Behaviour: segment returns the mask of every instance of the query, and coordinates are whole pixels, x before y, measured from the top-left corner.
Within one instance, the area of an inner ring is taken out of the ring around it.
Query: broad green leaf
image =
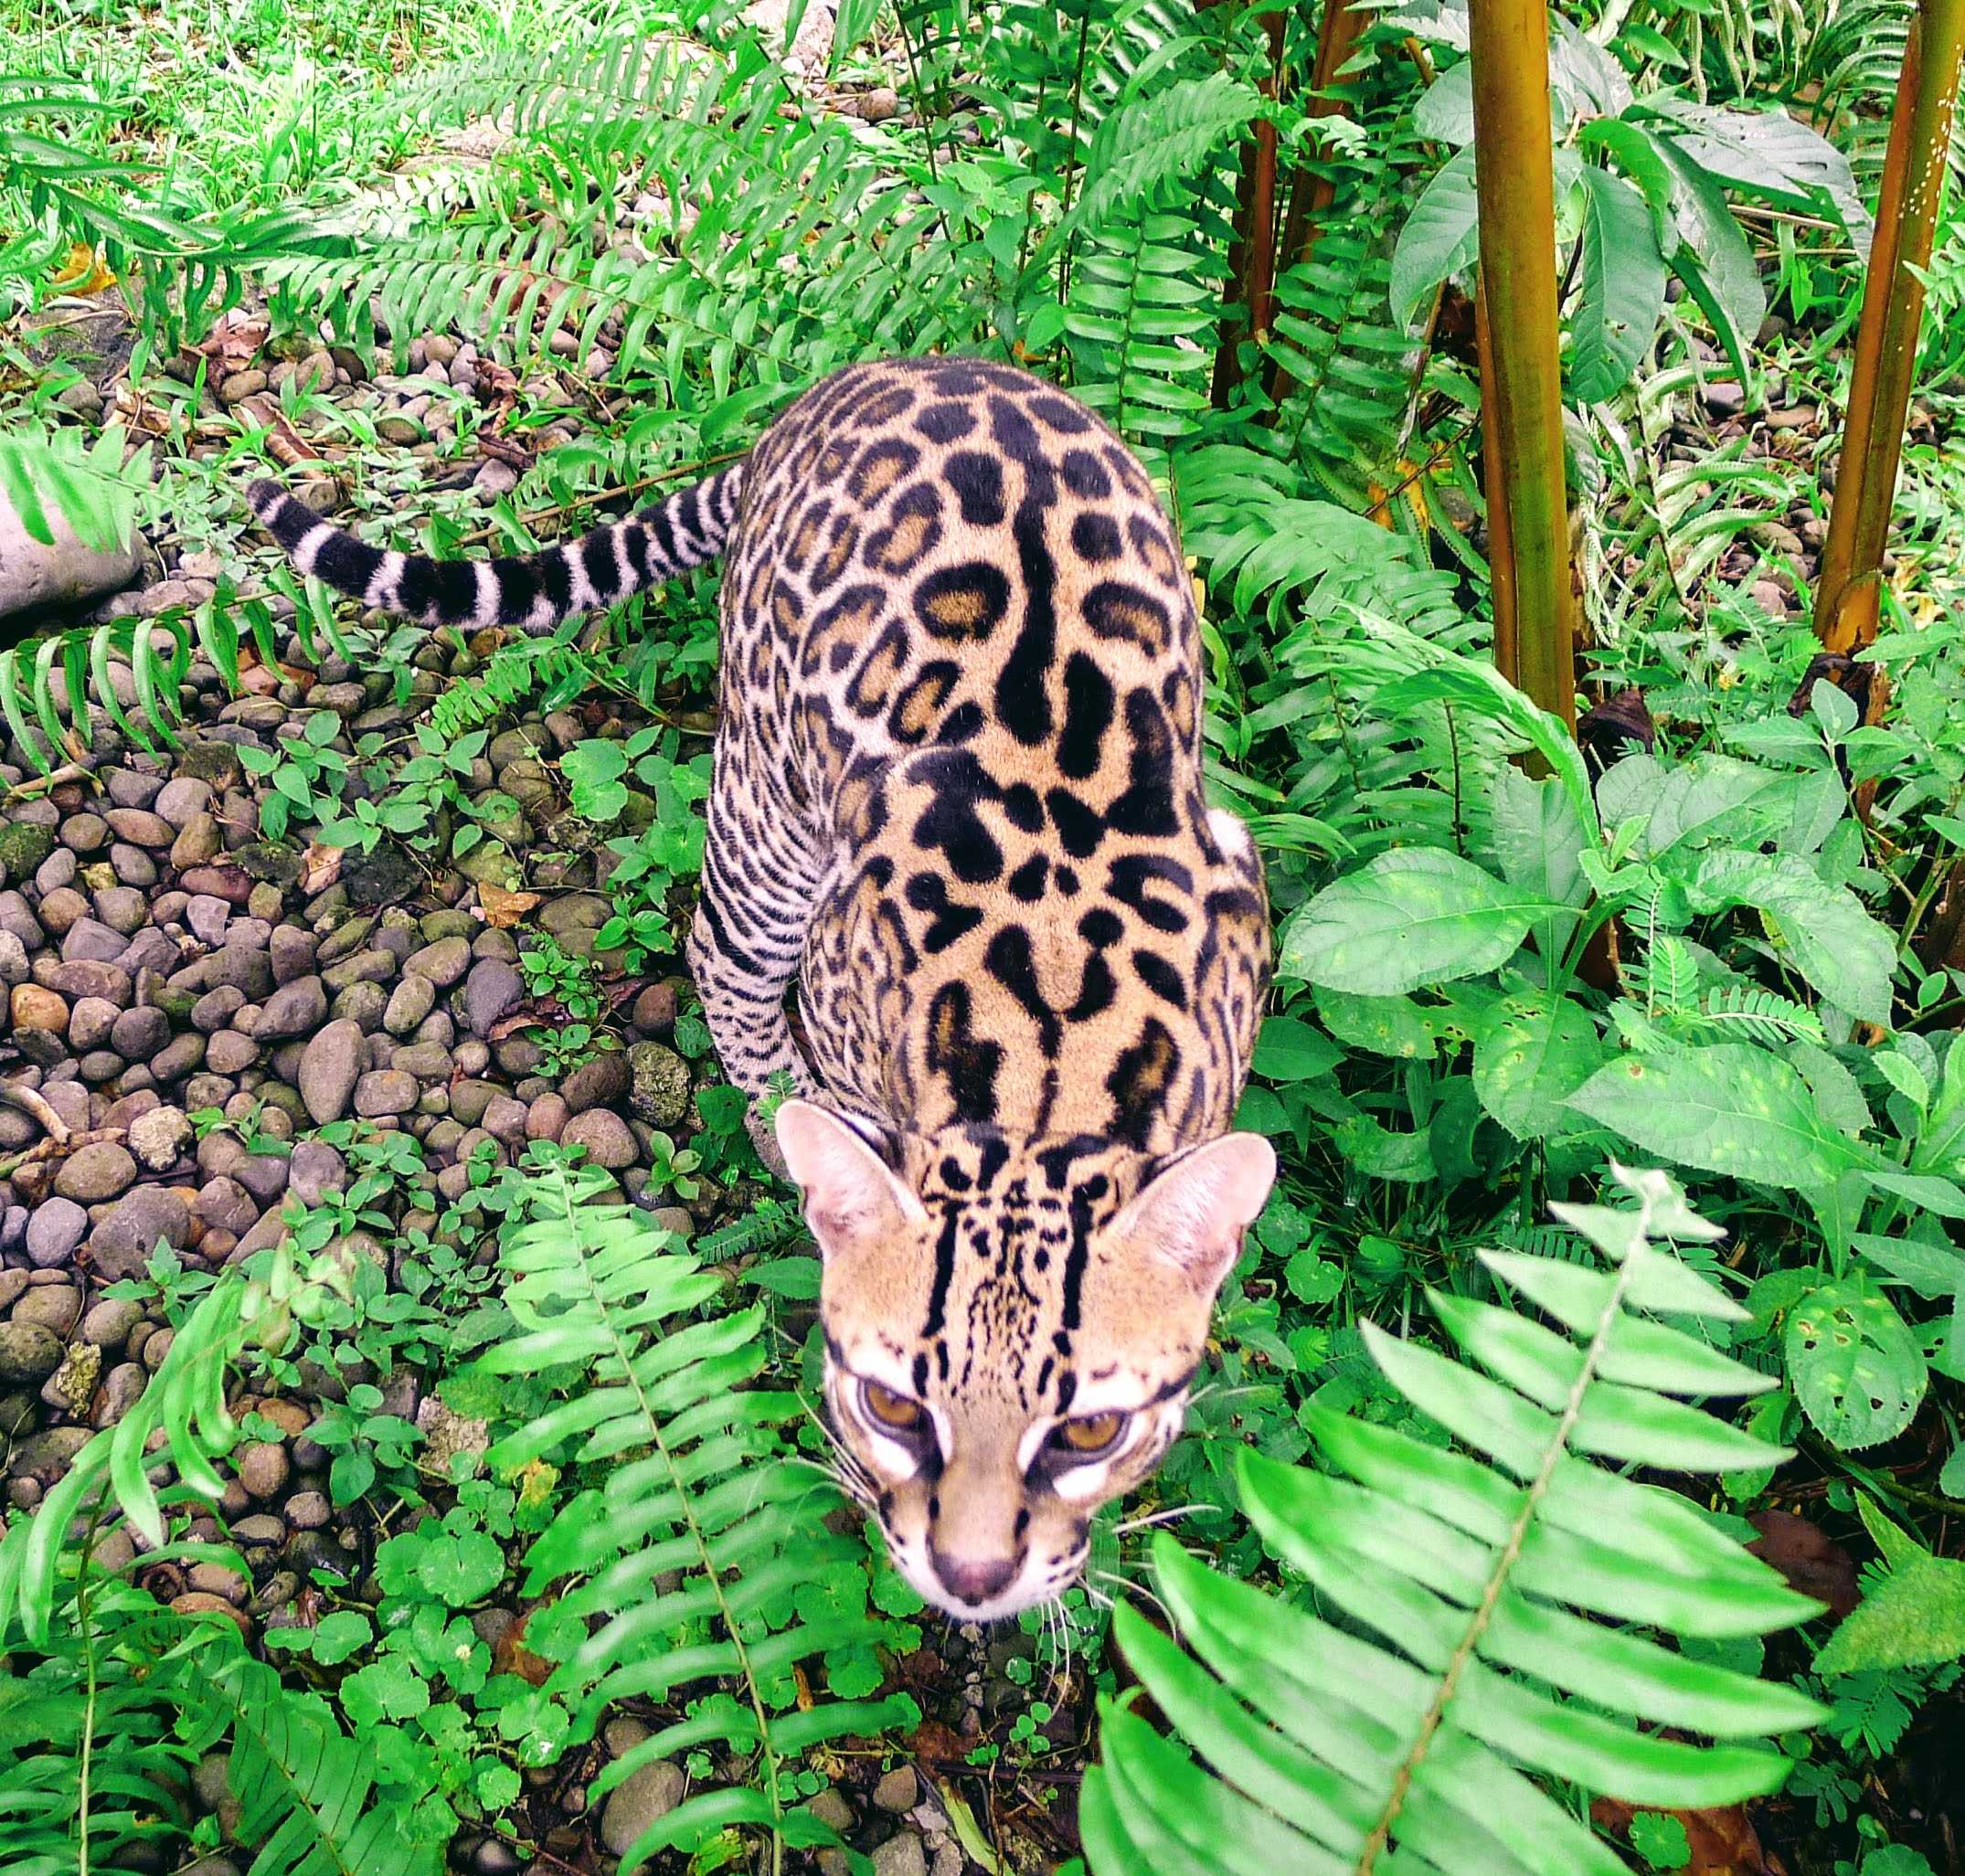
[[[1766,299],[1752,250],[1715,181],[1673,139],[1655,140],[1673,174],[1674,214],[1681,243],[1671,254],[1671,265],[1712,325],[1743,384],[1752,381],[1747,351],[1766,314]]]
[[[1870,916],[1851,890],[1827,883],[1805,861],[1794,856],[1725,851],[1705,854],[1686,889],[1694,908],[1709,912],[1729,905],[1753,907],[1775,922],[1800,972],[1820,993],[1853,1015],[1885,1027],[1890,1024],[1896,945],[1888,930]]]
[[[1473,141],[1472,60],[1463,58],[1433,80],[1413,110],[1413,130],[1418,137],[1459,149]]]
[[[1602,169],[1587,165],[1582,171],[1583,205],[1580,291],[1571,321],[1570,387],[1574,396],[1586,403],[1610,397],[1627,383],[1650,345],[1664,304],[1667,270],[1644,199],[1630,184]]]
[[[1811,1291],[1789,1311],[1784,1349],[1788,1372],[1797,1397],[1811,1422],[1838,1448],[1853,1451],[1893,1438],[1910,1424],[1928,1382],[1925,1359],[1912,1333],[1888,1298],[1858,1274]]]
[[[1823,137],[1782,111],[1749,111],[1709,106],[1666,92],[1647,100],[1647,108],[1667,127],[1664,133],[1686,161],[1704,173],[1768,201],[1806,213],[1827,205],[1841,220],[1862,260],[1867,260],[1872,224],[1859,196],[1847,158]]]
[[[1571,1099],[1572,1106],[1645,1149],[1676,1163],[1790,1190],[1821,1191],[1865,1161],[1866,1154],[1822,1118],[1805,1083],[1790,1064],[1747,1044],[1726,1044],[1657,1055],[1628,1057],[1604,1065]]]
[[[1376,856],[1362,870],[1326,887],[1290,919],[1282,932],[1278,970],[1315,984],[1365,995],[1390,995],[1497,968],[1515,953],[1532,923],[1556,908],[1544,896],[1509,885],[1442,848],[1394,849]]]
[[[1395,323],[1402,328],[1409,327],[1419,306],[1438,285],[1473,260],[1478,248],[1477,205],[1473,151],[1471,144],[1450,159],[1429,182],[1408,216],[1399,234],[1390,268],[1389,298]]]
[[[1604,1049],[1589,1014],[1575,1000],[1547,989],[1535,989],[1503,998],[1474,1040],[1472,1079],[1483,1108],[1520,1139],[1539,1139],[1572,1122],[1566,1111],[1567,1102],[1604,1061]]]
[[[1333,1068],[1344,1057],[1338,1045],[1301,1019],[1288,1016],[1271,1016],[1265,1020],[1259,1032],[1251,1062],[1254,1072],[1272,1080],[1288,1083],[1309,1080]]]
[[[485,1596],[503,1580],[505,1565],[503,1551],[494,1539],[483,1532],[470,1532],[455,1537],[446,1534],[435,1540],[419,1565],[419,1575],[425,1588],[453,1607],[462,1607]]]
[[[1435,1055],[1439,1019],[1447,1012],[1428,1011],[1406,996],[1362,996],[1319,986],[1313,992],[1317,1012],[1331,1033],[1346,1046],[1393,1059],[1427,1060]]]
[[[1681,238],[1673,207],[1673,179],[1671,171],[1654,139],[1644,127],[1622,117],[1600,117],[1585,123],[1578,133],[1577,148],[1586,154],[1600,154],[1608,157],[1615,168],[1638,188],[1652,218],[1652,230],[1661,257],[1669,260]]]

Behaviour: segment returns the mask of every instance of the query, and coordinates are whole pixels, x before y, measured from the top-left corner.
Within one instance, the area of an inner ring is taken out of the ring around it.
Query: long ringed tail
[[[602,526],[575,541],[525,556],[445,560],[375,547],[319,515],[269,480],[255,481],[246,492],[250,508],[299,568],[373,607],[397,612],[426,625],[548,627],[576,613],[600,609],[719,556],[736,520],[745,464],[740,461],[617,523]]]

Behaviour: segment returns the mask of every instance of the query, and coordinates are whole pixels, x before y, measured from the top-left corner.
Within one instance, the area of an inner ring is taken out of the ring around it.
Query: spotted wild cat
[[[927,358],[844,368],[791,404],[744,460],[630,519],[524,559],[441,563],[370,547],[262,482],[251,504],[299,567],[367,601],[428,622],[541,627],[723,555],[721,712],[702,887],[688,957],[726,1072],[754,1097],[782,1072],[803,1096],[779,1108],[775,1137],[821,1248],[829,1403],[847,1483],[877,1511],[897,1562],[924,1596],[963,1617],[1000,1616],[1055,1595],[1082,1570],[1092,1512],[1149,1475],[1178,1431],[1216,1292],[1270,1186],[1275,1161],[1260,1137],[1227,1131],[1245,1079],[1269,971],[1269,927],[1258,857],[1238,819],[1203,802],[1199,650],[1191,582],[1145,474],[1117,437],[1073,400],[1029,375],[993,363]],[[784,1004],[799,979],[802,1047]]]

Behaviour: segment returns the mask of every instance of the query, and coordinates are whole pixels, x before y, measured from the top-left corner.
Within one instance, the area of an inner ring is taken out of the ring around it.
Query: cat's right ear
[[[803,1195],[805,1217],[826,1256],[874,1240],[883,1232],[925,1224],[928,1216],[918,1196],[894,1174],[857,1130],[842,1118],[812,1102],[791,1098],[778,1108],[774,1123],[776,1138],[789,1171]]]

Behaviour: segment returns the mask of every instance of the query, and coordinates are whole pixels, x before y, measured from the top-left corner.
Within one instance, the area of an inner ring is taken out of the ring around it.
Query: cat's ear
[[[881,1231],[923,1224],[928,1216],[918,1196],[891,1171],[860,1133],[845,1120],[811,1102],[791,1098],[778,1108],[774,1123],[776,1138],[789,1171],[803,1195],[805,1216],[825,1256],[875,1238]]]
[[[1260,1135],[1237,1131],[1182,1156],[1154,1178],[1125,1208],[1114,1228],[1122,1240],[1175,1267],[1196,1289],[1210,1298],[1239,1256],[1243,1233],[1262,1210],[1276,1174],[1276,1158],[1269,1142]]]

